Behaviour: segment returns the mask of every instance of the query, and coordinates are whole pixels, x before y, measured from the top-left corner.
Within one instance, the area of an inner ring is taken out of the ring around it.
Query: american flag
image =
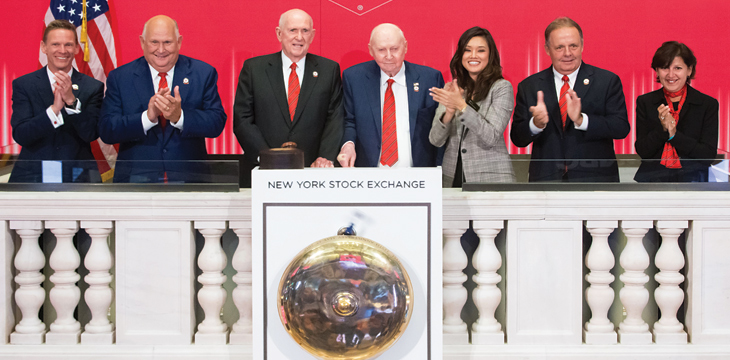
[[[115,38],[108,0],[52,0],[45,15],[44,28],[52,21],[58,19],[68,20],[76,26],[80,41],[84,41],[82,37],[83,7],[85,1],[88,42],[88,62],[84,61],[84,56],[87,46],[81,43],[81,50],[75,59],[74,66],[78,71],[105,83],[109,72],[117,67],[117,60]],[[92,149],[104,181],[112,178],[114,165],[117,155],[117,149],[113,146],[104,143],[99,139],[91,144]],[[47,65],[47,59],[39,47],[39,61],[42,66]]]

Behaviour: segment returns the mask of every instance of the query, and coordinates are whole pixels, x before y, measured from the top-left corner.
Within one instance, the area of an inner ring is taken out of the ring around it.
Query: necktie
[[[380,163],[383,165],[392,166],[398,161],[396,125],[395,110],[395,101],[392,89],[393,79],[387,80],[388,85],[385,93],[383,111],[382,136],[382,150]]]
[[[165,72],[161,72],[159,73],[160,79],[158,87],[158,90],[163,88],[167,88],[168,84],[166,79],[167,73]],[[166,125],[167,121],[164,116],[164,115],[160,114],[158,121],[163,131]]]
[[[567,75],[563,75],[562,80],[564,85],[561,87],[559,101],[560,110],[562,121],[563,128],[565,128],[567,116],[567,93],[569,89],[569,79]]]
[[[296,72],[297,67],[296,63],[292,63],[291,67],[291,72],[288,81],[288,102],[290,117],[293,122],[298,101],[298,97],[300,92],[300,88],[298,76]]]

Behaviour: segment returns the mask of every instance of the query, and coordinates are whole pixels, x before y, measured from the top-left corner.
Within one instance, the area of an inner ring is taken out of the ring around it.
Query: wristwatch
[[[75,110],[77,107],[79,101],[78,98],[75,98],[73,102],[70,105],[66,104],[65,107],[69,109]]]

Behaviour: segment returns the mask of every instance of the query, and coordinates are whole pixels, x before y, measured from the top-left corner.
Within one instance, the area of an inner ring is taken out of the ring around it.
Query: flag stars
[[[75,4],[79,1],[76,0],[71,0],[72,3]]]
[[[59,12],[64,12],[65,10],[65,6],[61,5],[59,5],[58,8],[57,8]]]
[[[71,16],[76,15],[75,11],[76,11],[75,9],[71,8],[69,11],[69,15]]]
[[[99,12],[101,8],[100,5],[96,4],[95,5],[93,8],[96,12]]]

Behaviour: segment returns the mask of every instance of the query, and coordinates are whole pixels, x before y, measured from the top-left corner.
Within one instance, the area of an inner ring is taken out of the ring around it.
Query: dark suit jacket
[[[54,98],[46,67],[23,76],[13,81],[11,125],[14,139],[22,148],[9,180],[11,182],[42,182],[41,162],[32,160],[63,160],[62,182],[87,182],[93,179],[100,180],[91,150],[90,143],[98,138],[97,123],[103,96],[104,86],[102,82],[80,73],[74,69],[71,77],[72,83],[78,85],[78,90],[71,90],[81,103],[81,112],[77,114],[68,114],[65,109],[61,110],[65,125],[54,128],[46,112],[47,108],[53,104]],[[93,172],[95,176],[89,174]]]
[[[619,177],[614,148],[614,139],[621,139],[627,136],[630,130],[625,101],[620,78],[611,72],[583,63],[579,70],[574,89],[581,100],[582,110],[589,118],[588,131],[576,130],[569,116],[563,131],[552,66],[523,80],[518,86],[516,104],[510,136],[513,143],[521,148],[533,143],[528,181],[619,182]],[[544,92],[544,99],[549,115],[549,122],[541,133],[533,136],[529,127],[531,116],[529,107],[537,104],[537,92],[540,90]]]
[[[680,159],[682,169],[669,169],[660,164],[661,157],[665,144],[669,138],[668,132],[664,130],[658,117],[658,107],[662,104],[667,105],[662,89],[639,96],[636,103],[636,134],[635,149],[643,160],[635,176],[635,181],[707,181],[708,175],[708,168],[717,154],[719,105],[717,100],[687,85],[687,93],[685,102],[680,113],[675,136],[669,143],[674,146]]]
[[[103,103],[99,125],[99,133],[103,141],[110,144],[120,143],[114,179],[115,182],[160,182],[166,172],[169,182],[209,182],[208,167],[204,162],[207,158],[205,138],[215,138],[221,133],[225,125],[226,117],[217,88],[218,74],[213,67],[201,61],[180,55],[175,67],[171,90],[178,86],[182,100],[181,107],[185,116],[183,132],[171,125],[166,126],[164,132],[159,125],[152,127],[145,135],[141,120],[142,113],[147,110],[150,98],[155,94],[149,66],[144,57],[137,59],[110,72],[107,82],[107,92]]]
[[[283,143],[293,141],[304,153],[305,165],[309,166],[319,156],[335,162],[342,135],[342,90],[339,64],[333,61],[313,54],[307,54],[299,98],[293,122],[290,118],[282,68],[281,51],[273,54],[256,57],[246,60],[240,73],[234,107],[234,132],[244,152],[246,159],[252,164],[257,164],[260,151],[272,148],[279,148]]]
[[[381,70],[374,60],[352,66],[343,72],[343,84],[345,96],[345,126],[343,144],[348,141],[354,141],[356,153],[355,167],[377,167],[380,158],[382,134],[382,123],[380,85]],[[429,67],[404,62],[409,106],[409,122],[413,163],[414,167],[431,167],[437,165],[438,148],[434,147],[429,141],[429,135],[434,115],[438,105],[429,94],[429,88],[434,87],[444,88],[444,80],[440,72]],[[419,91],[414,91],[417,83]]]

